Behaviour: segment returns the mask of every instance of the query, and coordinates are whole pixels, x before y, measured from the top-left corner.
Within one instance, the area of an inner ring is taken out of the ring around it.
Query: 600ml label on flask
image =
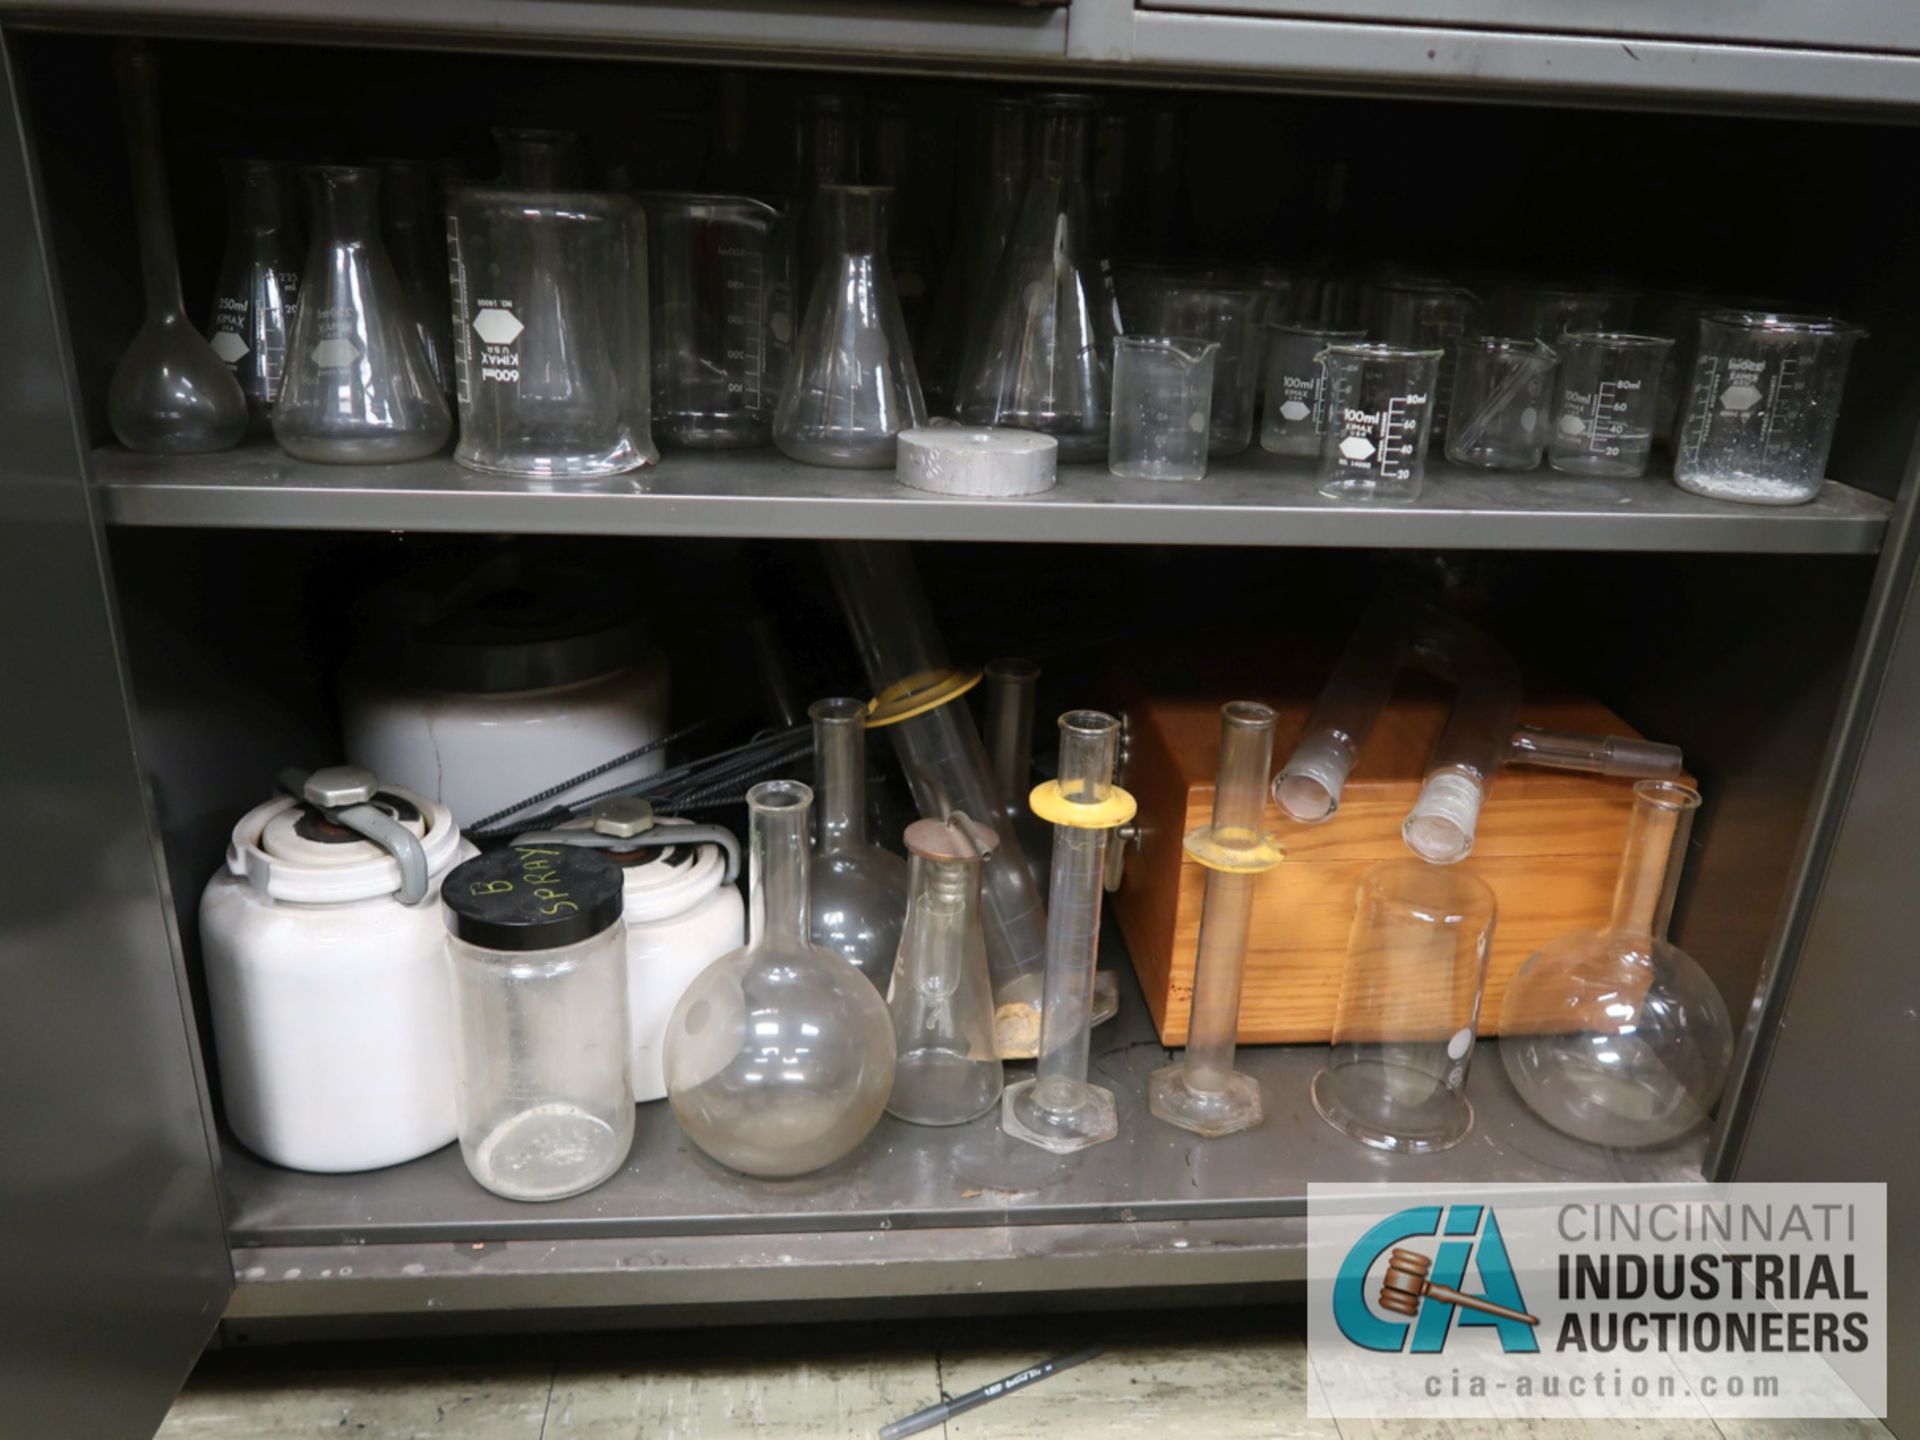
[[[512,300],[482,298],[476,300],[476,312],[471,326],[480,343],[480,380],[517,385],[520,378],[519,358],[513,347],[525,328],[515,313]]]

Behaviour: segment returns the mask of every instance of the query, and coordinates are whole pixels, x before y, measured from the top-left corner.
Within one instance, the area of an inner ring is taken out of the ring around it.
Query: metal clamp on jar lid
[[[548,951],[563,948],[596,937],[619,921],[623,913],[623,883],[620,868],[600,853],[570,846],[517,844],[464,862],[448,876],[442,887],[447,930],[458,940],[483,949],[506,952]]]
[[[615,796],[594,803],[590,816],[568,822],[559,828],[529,832],[518,837],[515,845],[562,845],[605,852],[624,867],[654,858],[641,852],[657,854],[689,846],[714,845],[725,855],[725,872],[721,883],[730,884],[738,877],[741,856],[737,838],[724,827],[655,816],[650,802],[638,796]]]
[[[461,849],[460,832],[447,808],[400,787],[385,785],[366,769],[340,765],[307,774],[293,768],[280,774],[279,783],[288,792],[253,809],[235,825],[227,857],[228,870],[271,899],[292,903],[329,904],[391,896],[416,905],[428,895],[431,879],[453,864]]]

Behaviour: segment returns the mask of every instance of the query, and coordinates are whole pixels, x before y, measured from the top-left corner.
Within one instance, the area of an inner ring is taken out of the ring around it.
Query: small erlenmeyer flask
[[[1090,170],[1090,119],[1098,105],[1089,96],[1049,95],[1034,101],[1034,136],[1028,181],[1022,203],[996,272],[984,328],[963,364],[956,409],[967,424],[1013,426],[1055,435],[1065,462],[1101,460],[1108,452],[1113,338],[1121,329],[1108,266],[1097,250]]]
[[[897,1056],[894,1085],[886,1110],[911,1124],[958,1125],[987,1113],[1001,1099],[1004,1069],[995,1049],[994,1012],[980,912],[980,869],[998,842],[994,831],[957,811],[947,822],[921,819],[907,828],[905,839],[912,858],[912,877],[906,922],[888,993]]]
[[[390,463],[422,458],[443,449],[452,429],[452,417],[434,377],[382,240],[379,219],[380,173],[371,167],[319,166],[306,170],[313,233],[300,287],[301,298],[284,385],[273,415],[274,436],[283,448],[298,458],[331,463]]]
[[[277,162],[254,159],[229,159],[222,162],[228,198],[228,235],[215,293],[209,331],[214,352],[230,367],[246,398],[251,430],[262,434],[270,430],[271,412],[283,381],[289,336],[296,313],[303,250],[295,227],[297,211],[288,167]]]
[[[501,126],[490,130],[501,162],[496,183],[506,187],[549,190],[573,187],[580,183],[583,169],[578,135],[564,130]]]
[[[396,275],[429,364],[443,394],[451,396],[454,386],[445,212],[439,168],[431,162],[392,159],[382,164],[384,233]]]
[[[774,443],[784,454],[809,464],[858,468],[890,468],[895,464],[897,432],[924,423],[926,411],[887,256],[887,206],[891,192],[884,187],[826,185],[818,200],[834,238],[814,277],[806,312],[774,418]]]
[[[908,869],[899,856],[867,842],[866,821],[865,702],[849,697],[817,700],[809,709],[814,732],[816,793],[818,797],[818,845],[810,873],[811,940],[817,946],[835,951],[866,975],[880,993],[886,995],[907,908]]]

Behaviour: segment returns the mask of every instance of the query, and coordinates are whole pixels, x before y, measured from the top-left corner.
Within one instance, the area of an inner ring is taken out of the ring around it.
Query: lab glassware
[[[442,393],[451,397],[455,389],[446,214],[440,165],[430,161],[388,160],[381,165],[384,232],[390,258],[429,364]]]
[[[1336,1012],[1329,1062],[1312,1081],[1311,1098],[1322,1119],[1349,1136],[1374,1148],[1413,1153],[1441,1151],[1461,1142],[1472,1130],[1473,1112],[1463,1093],[1477,1033],[1479,1009],[1496,913],[1494,893],[1480,880],[1462,871],[1406,860],[1381,863],[1368,871],[1357,888],[1356,909]]]
[[[303,252],[296,228],[298,209],[289,166],[270,160],[236,158],[221,161],[229,206],[226,247],[215,289],[209,335],[213,351],[230,367],[246,399],[252,432],[270,432],[271,412],[284,376],[289,336],[295,316]]]
[[[312,231],[285,380],[273,413],[273,433],[280,446],[298,458],[320,462],[382,464],[423,458],[442,450],[449,437],[453,420],[429,363],[383,241],[379,217],[380,171],[371,167],[319,166],[306,170]]]
[[[794,314],[804,314],[814,277],[830,247],[833,219],[821,207],[819,193],[822,187],[858,185],[862,178],[862,131],[859,107],[853,96],[821,92],[804,98],[796,132],[794,184],[786,209],[796,257]]]
[[[1282,863],[1281,851],[1263,828],[1276,715],[1268,705],[1237,700],[1221,707],[1222,727],[1212,822],[1185,837],[1185,853],[1206,870],[1187,1047],[1179,1060],[1150,1074],[1148,1085],[1149,1112],[1165,1121],[1209,1138],[1258,1126],[1264,1115],[1259,1082],[1234,1068],[1245,954],[1258,876]]]
[[[1495,322],[1502,334],[1534,337],[1553,345],[1568,330],[1625,332],[1631,328],[1637,297],[1632,291],[1603,286],[1565,286],[1549,284],[1515,283],[1504,286],[1496,293]]]
[[[1214,343],[1217,347],[1213,365],[1211,399],[1208,415],[1208,451],[1214,455],[1238,454],[1251,441],[1265,311],[1271,294],[1257,279],[1241,282],[1216,273],[1185,271],[1162,266],[1126,266],[1119,274],[1121,316],[1128,333]]]
[[[1131,795],[1112,782],[1121,723],[1112,714],[1077,709],[1060,716],[1059,780],[1035,788],[1032,808],[1055,825],[1037,1075],[1004,1090],[1001,1126],[1012,1137],[1057,1153],[1070,1153],[1114,1138],[1119,1131],[1112,1092],[1087,1080],[1105,852],[1112,830],[1131,819],[1136,810]]]
[[[978,345],[971,345],[963,367],[956,407],[959,418],[968,424],[1035,429],[1058,439],[1062,463],[1105,459],[1109,443],[1112,348],[1120,324],[1107,263],[1098,248],[1090,173],[1090,129],[1097,102],[1081,95],[1044,95],[1033,100],[1033,138],[1026,190],[997,269]]]
[[[868,704],[850,697],[816,700],[808,711],[813,727],[818,839],[810,871],[810,938],[816,946],[836,952],[868,978],[880,994],[886,994],[907,907],[908,867],[899,856],[867,842],[865,722]]]
[[[897,1056],[894,1084],[886,1109],[904,1121],[925,1125],[957,1125],[986,1114],[1001,1100],[1004,1068],[995,1048],[993,1003],[980,916],[980,870],[998,842],[994,830],[957,811],[947,822],[922,819],[907,827],[905,839],[911,857],[912,877],[906,921],[887,996]]]
[[[649,430],[645,219],[633,198],[608,194],[465,187],[452,192],[448,222],[454,305],[461,317],[455,353],[461,423],[455,461],[475,471],[533,477],[599,477],[626,472],[658,459]]]
[[[1711,498],[1787,506],[1812,500],[1822,484],[1853,346],[1867,333],[1859,327],[1831,317],[1724,311],[1703,315],[1680,426],[1674,479],[1684,489]]]
[[[1462,336],[1473,334],[1483,328],[1486,307],[1477,293],[1448,281],[1407,278],[1380,279],[1369,286],[1367,296],[1370,335],[1388,345],[1417,348],[1437,348],[1442,351],[1429,427],[1436,438],[1444,440],[1449,422],[1456,347]]]
[[[1045,901],[1050,875],[1047,858],[1051,835],[1050,827],[1031,812],[1028,799],[1033,782],[1034,716],[1040,666],[1028,658],[1011,657],[989,661],[983,670],[984,740],[1002,803],[991,819],[1000,836],[1010,832],[1018,837],[1017,849],[1023,853],[1041,902]]]
[[[495,183],[504,188],[551,191],[571,189],[580,185],[585,171],[578,134],[567,130],[500,126],[490,130],[501,164]]]
[[[108,418],[116,438],[131,451],[156,454],[207,453],[231,448],[245,435],[249,422],[248,401],[225,358],[194,329],[184,311],[159,130],[155,62],[144,48],[128,42],[116,58],[130,156],[145,302],[145,319],[114,367],[108,390]]]
[[[1325,370],[1320,356],[1331,345],[1361,343],[1367,338],[1362,330],[1330,327],[1313,322],[1269,322],[1266,328],[1265,393],[1260,444],[1269,453],[1319,457],[1326,421]]]
[[[660,442],[691,448],[720,449],[765,445],[771,440],[773,414],[793,337],[791,264],[787,230],[777,211],[760,201],[743,197],[663,192],[641,196],[649,229],[649,291],[651,306],[652,423]]]
[[[809,291],[807,310],[773,419],[773,442],[785,455],[808,464],[853,468],[893,468],[897,456],[896,434],[925,422],[926,410],[887,255],[888,188],[828,185],[816,192],[830,239]]]
[[[1538,467],[1548,442],[1558,354],[1544,342],[1531,338],[1469,336],[1455,342],[1452,420],[1445,438],[1445,457],[1454,463],[1494,470],[1523,471]]]
[[[1621,333],[1568,330],[1557,344],[1560,360],[1548,461],[1555,471],[1592,476],[1632,477],[1645,474],[1656,428],[1662,371],[1673,342],[1665,338]]]
[[[1166,481],[1197,481],[1205,476],[1209,445],[1209,417],[1220,347],[1212,341],[1127,334],[1115,338],[1109,472],[1119,477]]]
[[[1361,501],[1410,502],[1419,495],[1430,436],[1433,398],[1442,351],[1438,349],[1411,349],[1381,344],[1334,344],[1321,351],[1326,370],[1328,419],[1322,440],[1319,491],[1330,498]]]
[[[553,1201],[591,1189],[621,1168],[630,1150],[635,1121],[630,1062],[627,956],[621,871],[605,855],[564,845],[516,844],[467,861],[449,872],[442,887],[455,1015],[454,1063],[461,1153],[474,1180],[505,1199]]]
[[[750,943],[712,963],[684,992],[668,1024],[665,1060],[669,1104],[689,1137],[713,1159],[752,1176],[783,1177],[815,1171],[845,1156],[863,1141],[882,1115],[895,1078],[895,1053],[891,1017],[878,991],[838,955],[809,942],[807,820],[813,792],[798,781],[765,781],[747,792],[750,832]]]
[[[1693,959],[1665,938],[1699,793],[1678,781],[1644,780],[1634,786],[1634,806],[1611,919],[1606,930],[1574,932],[1544,946],[1512,977],[1502,1008],[1499,1048],[1506,1071],[1528,1106],[1556,1129],[1597,1146],[1638,1147],[1667,1143],[1706,1120],[1720,1096],[1730,1070],[1734,1044],[1731,1017],[1714,981]]]

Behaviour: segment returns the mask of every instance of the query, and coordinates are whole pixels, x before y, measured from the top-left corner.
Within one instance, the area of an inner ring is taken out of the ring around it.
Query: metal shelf
[[[1576,479],[1545,471],[1510,476],[1430,464],[1426,495],[1418,505],[1372,507],[1332,501],[1316,493],[1312,463],[1253,452],[1222,462],[1202,483],[1174,485],[1116,479],[1099,466],[1067,467],[1054,491],[1018,500],[951,499],[908,490],[886,473],[801,466],[770,450],[670,455],[659,467],[595,482],[528,482],[475,474],[444,458],[387,467],[326,466],[297,461],[267,443],[220,454],[194,457],[147,457],[108,447],[93,454],[94,481],[109,523],[123,526],[993,541],[1773,553],[1872,554],[1880,547],[1892,507],[1878,497],[1831,481],[1809,505],[1775,509],[1700,499],[1655,476],[1626,481]]]

